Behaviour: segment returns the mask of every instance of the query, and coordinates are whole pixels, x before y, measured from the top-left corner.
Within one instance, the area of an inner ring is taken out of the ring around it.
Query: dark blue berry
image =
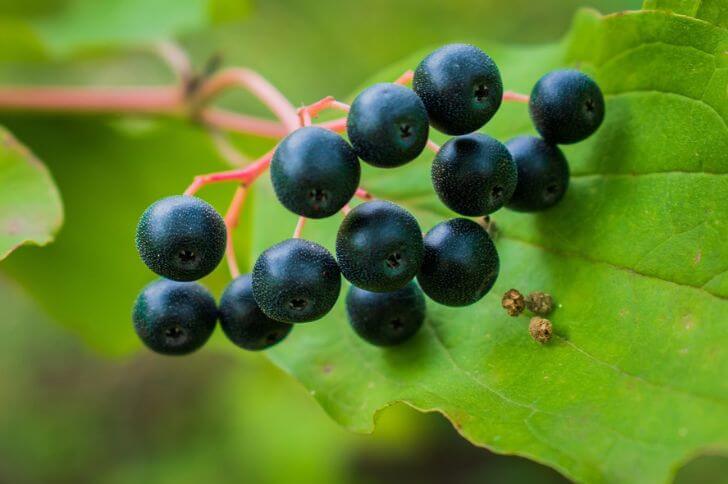
[[[377,167],[388,168],[400,166],[418,157],[424,149],[428,139],[429,127],[427,112],[422,101],[412,90],[398,84],[380,83],[370,87],[358,95],[352,104],[347,120],[347,128],[348,136],[357,155],[363,160]]]
[[[358,186],[360,178],[360,164],[351,146],[337,134],[320,127],[304,127],[293,132],[282,141],[276,150],[271,163],[271,179],[278,199],[289,210],[304,217],[317,219],[330,216],[338,212],[353,196]]]
[[[374,345],[381,346],[391,346],[400,344],[414,336],[423,324],[425,318],[426,308],[425,298],[417,284],[412,281],[402,288],[392,292],[370,292],[352,285],[346,297],[346,307],[350,325],[361,338]]]
[[[160,278],[146,286],[136,300],[133,311],[133,321],[136,332],[145,345],[157,353],[172,355],[188,354],[203,346],[214,330],[217,318],[217,308],[214,299],[206,289],[197,283],[191,282],[178,282]]]
[[[212,206],[199,198],[188,196],[172,196],[160,200],[151,205],[142,215],[137,228],[136,239],[136,246],[143,261],[154,272],[166,278],[179,281],[190,281],[199,279],[207,275],[217,267],[224,255],[226,243],[226,227],[223,219]]]
[[[313,321],[321,318],[329,312],[334,305],[340,292],[341,276],[337,263],[331,254],[323,247],[315,243],[301,239],[288,239],[273,246],[263,252],[255,263],[252,280],[254,298],[263,312],[272,319],[283,322],[294,323]]]
[[[444,133],[452,135],[462,135],[478,130],[493,117],[502,102],[503,88],[499,70],[491,58],[475,46],[464,44],[449,44],[430,54],[420,63],[415,72],[413,83],[414,90],[424,102],[432,126]]]
[[[229,283],[221,298],[219,307],[220,315],[220,325],[227,337],[234,343],[240,347],[249,350],[261,350],[271,347],[286,338],[293,326],[289,324],[276,321],[265,315],[260,309],[253,296],[252,289],[252,278],[249,273],[238,277]]]
[[[578,71],[565,69],[554,71],[545,75],[537,82],[532,91],[529,103],[530,114],[536,128],[544,139],[548,142],[556,144],[569,144],[583,140],[595,132],[602,123],[605,112],[604,97],[598,85],[588,76]]]
[[[468,219],[458,218],[442,222],[430,230],[424,238],[425,254],[421,270],[417,277],[419,283],[425,294],[438,303],[449,306],[465,306],[477,302],[489,291],[495,282],[499,271],[499,259],[495,246],[486,231],[478,224]]]
[[[548,143],[539,138],[528,136],[520,136],[505,143],[518,167],[518,181],[516,189],[507,205],[508,208],[519,211],[530,212],[544,210],[558,203],[565,195],[569,182],[569,169],[567,161],[560,149],[556,146]]]
[[[421,230],[415,218],[406,210],[390,202],[377,200],[357,205],[345,218],[338,232],[336,244],[336,254],[342,274],[353,284],[364,289],[381,292],[399,289],[411,281],[418,271],[422,261],[424,249]]]
[[[444,144],[436,156],[432,166],[432,179],[435,190],[443,203],[457,213],[469,216],[480,216],[492,213],[502,207],[510,198],[516,186],[517,172],[515,164],[510,154],[504,145],[492,137],[478,133],[453,138]]]

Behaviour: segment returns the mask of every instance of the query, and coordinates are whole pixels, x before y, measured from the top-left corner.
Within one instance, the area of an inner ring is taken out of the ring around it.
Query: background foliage
[[[499,242],[505,273],[498,287],[552,288],[563,305],[554,319],[561,337],[551,348],[535,348],[522,327],[500,315],[495,295],[471,312],[430,307],[434,316],[423,336],[401,351],[387,355],[347,337],[340,313],[316,326],[302,328],[272,355],[277,363],[296,375],[334,418],[352,429],[370,430],[372,412],[391,401],[404,400],[419,408],[444,410],[470,441],[544,461],[581,480],[665,480],[673,467],[702,449],[725,450],[725,392],[725,357],[720,325],[726,297],[724,226],[726,149],[725,116],[726,18],[720,2],[652,1],[647,4],[703,20],[626,16],[603,19],[583,13],[567,40],[550,46],[508,48],[500,44],[554,41],[564,33],[579,2],[413,2],[266,1],[247,5],[233,1],[149,2],[67,0],[16,2],[0,0],[0,83],[119,84],[170,82],[170,75],[142,46],[155,39],[175,34],[201,65],[212,53],[222,52],[226,63],[248,65],[261,71],[298,104],[332,94],[345,99],[369,78],[390,79],[416,63],[422,49],[444,41],[470,40],[487,49],[501,66],[508,87],[525,91],[541,73],[558,65],[577,63],[606,87],[610,117],[597,139],[567,150],[577,176],[567,204],[545,217],[498,214],[505,236]],[[138,261],[131,241],[138,214],[157,197],[182,191],[194,174],[223,167],[204,132],[184,123],[143,119],[78,119],[2,114],[0,120],[48,165],[64,199],[65,225],[52,246],[22,249],[1,264],[0,307],[8,308],[3,326],[0,392],[0,477],[13,482],[57,480],[155,481],[253,481],[438,480],[438,471],[458,480],[561,480],[554,472],[521,459],[491,456],[459,439],[441,420],[398,408],[386,412],[373,439],[351,435],[332,424],[302,389],[260,357],[239,354],[217,332],[211,349],[184,360],[170,360],[132,351],[139,347],[128,320],[131,301],[150,275]],[[407,204],[426,227],[443,214],[423,176],[408,177],[406,170],[393,177],[370,170],[364,177],[369,189]],[[246,220],[277,220],[273,226],[244,227],[240,250],[249,256],[287,234],[295,218],[275,207],[266,188],[257,193]],[[487,131],[503,139],[530,129],[523,106],[506,106]],[[724,476],[723,460],[703,457],[680,474],[687,482]],[[307,236],[330,244],[337,220],[309,225]],[[224,100],[228,106],[263,113],[247,96],[233,95]],[[639,7],[636,2],[602,0],[591,4],[607,11]],[[266,149],[264,141],[240,138],[236,142],[251,155]],[[229,189],[205,190],[204,196],[222,207]],[[218,293],[228,276],[221,269],[206,282]],[[426,173],[425,158],[410,167]],[[369,365],[362,379],[360,358]]]

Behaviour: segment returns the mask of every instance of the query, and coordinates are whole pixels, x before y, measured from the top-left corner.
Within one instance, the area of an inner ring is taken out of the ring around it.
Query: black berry
[[[462,135],[478,130],[493,117],[502,102],[503,90],[501,78],[498,68],[491,58],[475,46],[464,44],[449,44],[435,51],[426,57],[418,66],[414,75],[413,88],[423,101],[427,110],[431,125],[443,133],[454,135]]]
[[[444,144],[436,156],[432,166],[432,179],[434,187],[441,201],[452,210],[462,215],[473,216],[481,216],[492,213],[502,207],[510,198],[516,188],[517,176],[516,166],[507,148],[494,138],[480,133],[475,133],[454,138]]]
[[[430,230],[424,238],[425,252],[423,264],[417,279],[424,293],[438,303],[449,306],[463,306],[475,303],[489,291],[495,282],[499,271],[499,259],[495,246],[486,231],[478,224],[468,219],[457,218],[442,222]]]
[[[529,106],[531,117],[537,130],[546,141],[557,144],[569,144],[583,140],[595,132],[602,123],[605,112],[604,97],[598,85],[588,76],[578,71],[565,69],[554,71],[543,76],[535,85],[530,96]]]
[[[358,95],[352,104],[347,121],[347,130],[348,136],[357,155],[363,160],[374,166],[388,168],[400,166],[418,157],[424,149],[428,139],[429,127],[427,112],[422,101],[412,90],[398,84],[380,83],[370,87]]]
[[[317,219],[330,216],[338,212],[353,196],[358,186],[360,178],[360,164],[351,146],[337,134],[320,127],[304,127],[293,132],[282,141],[274,153],[270,168],[272,181],[278,200],[289,210],[304,217]]]
[[[352,284],[370,291],[392,291],[402,287],[414,278],[421,266],[424,250],[422,232],[415,218],[406,210],[390,202],[377,200],[358,205],[348,214],[339,228],[336,244],[336,254],[341,272]]]
[[[226,227],[223,219],[212,206],[199,198],[188,196],[172,196],[160,200],[151,205],[143,214],[138,224],[136,236],[136,246],[143,261],[154,272],[166,278],[179,281],[191,281],[199,279],[207,275],[215,269],[224,255],[226,243]]]
[[[411,338],[420,328],[424,322],[426,309],[425,299],[419,287],[413,281],[402,288],[392,292],[370,292],[352,285],[346,297],[346,307],[350,325],[361,338],[374,345],[381,346],[391,346],[399,344]]]
[[[136,300],[133,311],[133,319],[135,330],[144,344],[155,352],[170,355],[179,355],[191,353],[203,346],[214,330],[217,318],[217,308],[214,299],[205,288],[195,282],[180,282],[160,279],[146,286]]]
[[[249,273],[238,277],[229,283],[221,298],[219,307],[221,327],[228,338],[234,343],[242,348],[249,350],[262,350],[270,347],[285,339],[292,328],[291,324],[276,321],[263,314],[253,296],[252,289],[252,278]]]
[[[518,180],[516,189],[507,205],[508,208],[518,211],[531,212],[544,210],[558,203],[564,196],[568,187],[569,179],[569,169],[567,161],[560,149],[556,146],[548,143],[539,138],[528,136],[521,136],[508,141],[506,145],[516,164],[518,172]]]
[[[313,321],[321,318],[329,312],[334,305],[340,292],[341,276],[337,263],[331,254],[323,247],[315,243],[301,239],[288,239],[273,246],[262,253],[255,264],[252,277],[252,285],[254,297],[260,308],[267,316],[275,320],[290,323],[295,323]]]

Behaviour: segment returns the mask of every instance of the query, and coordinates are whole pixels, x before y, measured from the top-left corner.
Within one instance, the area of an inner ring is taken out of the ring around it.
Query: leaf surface
[[[62,224],[63,212],[60,196],[47,168],[25,147],[16,140],[11,133],[0,126],[0,261],[23,244],[45,245],[52,241],[55,234]]]

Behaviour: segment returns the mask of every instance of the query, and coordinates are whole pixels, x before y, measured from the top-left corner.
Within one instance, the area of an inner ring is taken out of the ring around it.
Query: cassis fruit
[[[477,130],[490,120],[499,108],[502,101],[503,91],[502,81],[498,68],[491,58],[475,46],[464,44],[449,44],[430,54],[420,63],[415,72],[413,82],[413,88],[423,101],[427,110],[431,125],[443,133],[454,135],[466,134]]]
[[[471,134],[454,138],[444,144],[436,156],[432,166],[432,182],[439,197],[444,204],[457,213],[469,216],[480,216],[492,213],[502,207],[510,198],[516,188],[517,176],[516,165],[506,147],[494,138],[480,133]]]
[[[313,321],[321,318],[329,312],[334,305],[340,292],[341,280],[339,268],[333,256],[323,247],[315,243],[301,239],[288,239],[269,248],[262,253],[255,263],[252,278],[253,295],[261,310],[269,317],[275,320],[290,323],[296,323]]]
[[[358,287],[371,291],[384,292],[401,288],[416,275],[422,262],[424,249],[421,230],[415,218],[406,210],[390,202],[379,200],[375,200],[358,205],[346,216],[338,231],[336,246],[336,253],[340,269],[345,278]]]
[[[544,210],[558,203],[564,197],[569,181],[569,169],[567,161],[560,149],[556,146],[548,143],[539,138],[528,136],[521,136],[508,141],[506,145],[516,164],[518,171],[518,180],[516,189],[507,205],[508,208],[518,211],[529,212]]]
[[[569,144],[583,140],[595,132],[602,123],[605,112],[604,97],[598,85],[588,76],[578,71],[566,69],[551,72],[543,76],[535,85],[530,96],[529,107],[531,117],[536,128],[543,138],[549,143],[562,144]]]
[[[350,325],[361,338],[374,345],[381,346],[392,346],[402,343],[412,337],[420,328],[424,322],[426,309],[425,299],[420,288],[412,281],[404,287],[392,292],[371,292],[351,285],[346,298],[346,307]]]
[[[191,353],[203,346],[214,330],[218,314],[215,300],[205,288],[194,282],[180,282],[160,279],[146,286],[136,300],[133,311],[133,319],[135,330],[144,344],[155,352],[170,355],[179,355]]]
[[[227,231],[224,221],[214,208],[199,198],[188,196],[172,196],[160,200],[151,205],[143,214],[138,224],[136,236],[136,246],[143,261],[154,272],[166,278],[178,281],[191,281],[199,279],[207,275],[215,269],[221,260],[225,251]]]
[[[330,216],[338,212],[353,196],[358,186],[360,178],[360,165],[357,157],[350,145],[338,135],[324,128],[308,126],[298,129],[286,137],[276,149],[270,166],[272,183],[278,200],[289,210],[301,216],[316,219]]]
[[[293,326],[289,324],[276,321],[265,315],[260,309],[253,296],[252,289],[252,278],[249,273],[238,277],[228,284],[221,298],[219,307],[220,317],[220,324],[227,337],[235,344],[244,349],[257,351],[271,347],[286,338]]]
[[[449,306],[464,306],[475,303],[483,297],[495,283],[499,270],[499,259],[495,246],[486,231],[478,224],[468,219],[456,218],[439,223],[427,233],[424,239],[425,251],[424,260],[417,279],[424,293],[438,303]]]
[[[429,127],[427,112],[421,99],[412,90],[398,84],[380,83],[368,88],[358,95],[352,104],[347,120],[347,134],[358,157],[375,167],[390,168],[400,166],[418,157],[424,149],[428,139]]]

